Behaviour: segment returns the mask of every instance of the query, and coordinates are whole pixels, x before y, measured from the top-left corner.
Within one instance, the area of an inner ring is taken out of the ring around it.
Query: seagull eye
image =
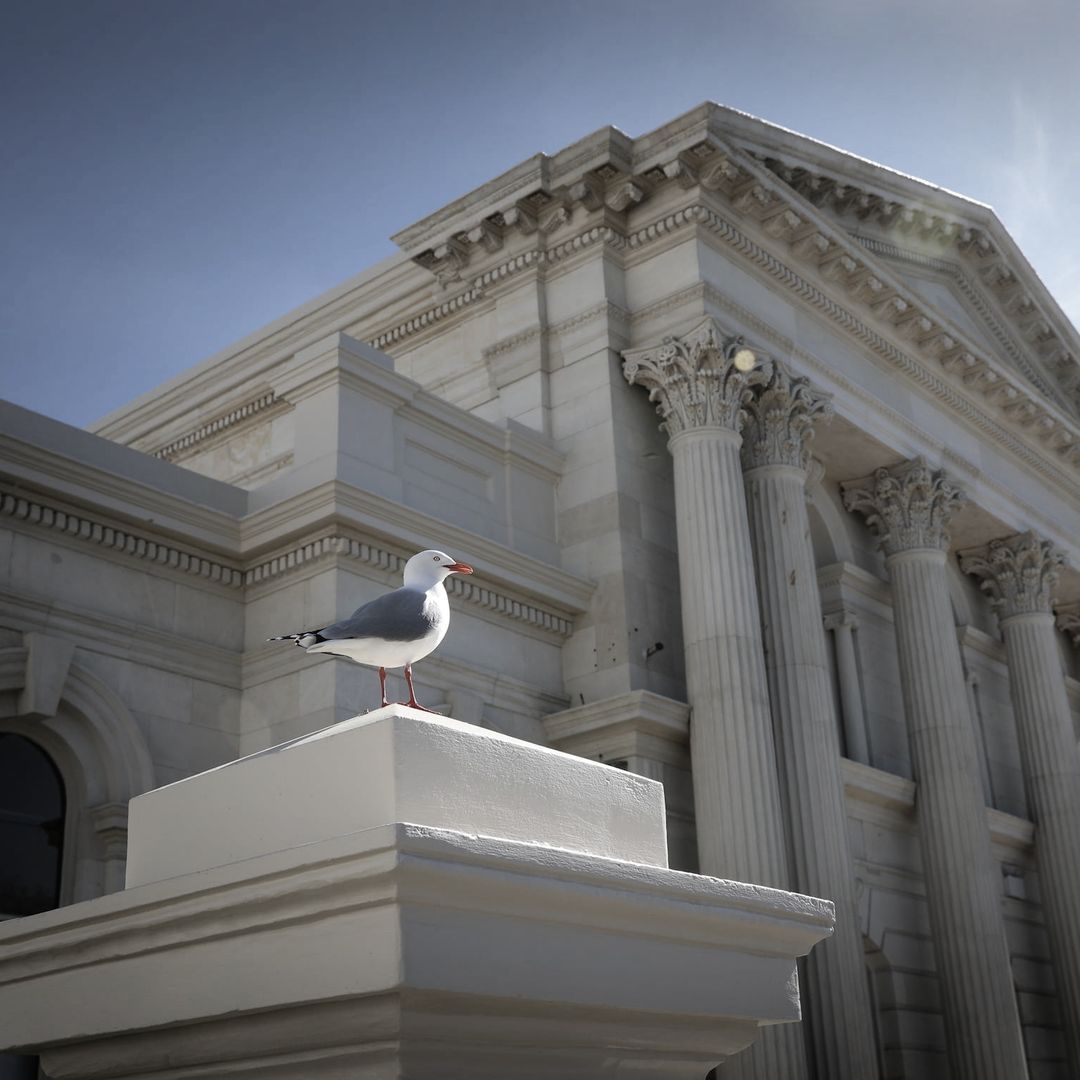
[[[434,556],[433,559],[433,561],[438,562],[440,561],[440,557],[438,556]]]

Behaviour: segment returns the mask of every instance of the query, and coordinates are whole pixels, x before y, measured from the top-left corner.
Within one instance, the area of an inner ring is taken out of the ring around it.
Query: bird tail
[[[299,646],[306,649],[318,642],[324,640],[319,632],[313,632],[310,631],[297,634],[290,634],[272,637],[265,640],[269,642],[290,640]]]

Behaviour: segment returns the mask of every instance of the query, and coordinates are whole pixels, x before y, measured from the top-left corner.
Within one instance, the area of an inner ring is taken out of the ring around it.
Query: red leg
[[[414,688],[412,676],[411,663],[404,666],[404,673],[410,696],[410,700],[406,704],[410,707],[423,711],[430,712],[435,712],[426,708],[417,701]]]
[[[379,673],[381,692],[381,706],[385,707],[389,704],[386,694],[386,669],[382,667],[378,669]]]

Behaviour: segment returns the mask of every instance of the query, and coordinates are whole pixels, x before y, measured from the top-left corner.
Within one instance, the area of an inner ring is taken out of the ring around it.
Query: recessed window
[[[59,773],[48,754],[28,738],[12,734],[1,734],[0,739],[0,918],[20,917],[53,909],[59,905],[65,806],[64,786]]]

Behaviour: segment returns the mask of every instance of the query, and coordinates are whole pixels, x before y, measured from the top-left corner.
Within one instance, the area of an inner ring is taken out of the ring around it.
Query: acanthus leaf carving
[[[989,594],[991,603],[1002,619],[1024,614],[1051,612],[1052,593],[1065,561],[1064,554],[1050,542],[1031,531],[1011,537],[993,540],[985,547],[960,553],[960,569],[979,578],[981,588]]]
[[[794,376],[780,362],[772,362],[768,367],[765,381],[757,384],[745,406],[746,419],[743,431],[742,460],[746,470],[768,465],[787,465],[802,469],[807,469],[810,454],[809,443],[813,437],[815,422],[831,420],[833,413],[831,396],[815,389],[807,378]]]
[[[933,471],[922,456],[891,467],[878,468],[870,477],[842,484],[845,509],[862,513],[888,556],[917,549],[948,549],[947,525],[953,514],[966,500],[942,471]]]
[[[667,337],[656,347],[623,351],[623,373],[629,383],[645,386],[663,421],[661,427],[672,437],[689,430],[711,427],[739,431],[744,418],[743,408],[749,399],[754,385],[766,377],[759,367],[746,372],[735,366],[729,341],[710,317],[682,337]]]

